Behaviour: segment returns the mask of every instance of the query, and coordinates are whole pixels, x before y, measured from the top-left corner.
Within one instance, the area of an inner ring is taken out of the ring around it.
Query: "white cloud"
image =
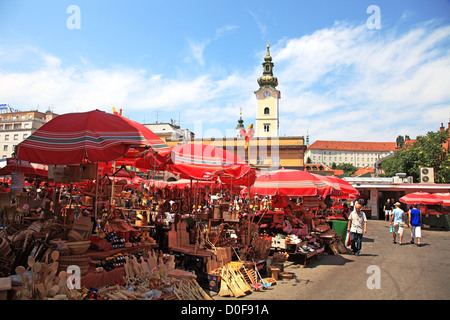
[[[263,24],[256,14],[249,10],[246,11],[254,18],[255,22],[256,23],[260,34],[262,39],[265,39],[267,28],[265,24]]]
[[[194,59],[199,65],[203,66],[205,65],[204,56],[204,52],[207,46],[208,46],[214,41],[219,39],[238,28],[238,26],[234,25],[226,25],[219,28],[215,31],[214,35],[209,38],[204,39],[200,40],[196,40],[191,38],[187,38],[187,40],[191,54]]]
[[[330,140],[394,141],[398,134],[408,134],[411,138],[431,130],[437,130],[441,122],[447,123],[450,113],[450,57],[449,53],[450,26],[438,26],[430,21],[399,34],[397,30],[383,29],[376,32],[365,27],[339,23],[298,38],[285,39],[270,47],[282,97],[280,104],[280,135],[305,135],[309,132],[311,142],[319,139]],[[101,69],[90,63],[86,57],[81,57],[79,65],[67,66],[61,58],[36,48],[24,47],[11,49],[0,51],[0,103],[9,102],[12,107],[26,110],[38,106],[42,112],[50,105],[56,113],[86,111],[96,108],[111,112],[112,107],[123,108],[126,114],[142,113],[149,122],[155,110],[177,115],[181,112],[183,126],[194,131],[194,123],[204,123],[199,134],[208,133],[208,128],[215,128],[224,134],[235,127],[242,107],[246,127],[255,120],[256,102],[253,92],[256,88],[256,81],[262,71],[259,61],[250,69],[222,76],[224,68],[210,68],[204,74],[169,77],[163,74],[153,74],[149,71],[119,66]],[[209,39],[197,42],[192,40],[191,53],[199,64],[205,64],[204,52],[210,43],[236,30],[237,26],[226,25],[217,29]]]
[[[277,75],[280,85],[283,89],[282,95],[288,99],[280,101],[281,127],[286,123],[290,129],[284,129],[287,134],[300,131],[296,123],[303,126],[303,135],[308,129],[312,139],[377,141],[381,139],[392,141],[400,131],[398,128],[406,127],[412,137],[430,130],[436,130],[442,121],[447,121],[450,111],[450,92],[447,87],[450,82],[450,58],[448,54],[450,38],[450,26],[436,26],[432,23],[426,23],[401,34],[396,34],[390,30],[382,30],[381,34],[369,30],[364,26],[354,26],[338,23],[332,27],[319,30],[309,35],[286,41],[272,57],[277,64]]]

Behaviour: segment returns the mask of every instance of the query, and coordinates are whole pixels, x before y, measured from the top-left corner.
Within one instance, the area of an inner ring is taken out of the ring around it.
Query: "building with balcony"
[[[3,105],[0,108],[0,158],[3,159],[13,157],[15,146],[24,140],[43,125],[52,119],[57,116],[57,115],[50,111],[45,112],[45,113],[37,111],[17,111],[7,106]]]

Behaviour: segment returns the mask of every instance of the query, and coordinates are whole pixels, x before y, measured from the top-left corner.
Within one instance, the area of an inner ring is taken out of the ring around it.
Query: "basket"
[[[82,255],[71,255],[67,256],[60,256],[58,259],[58,272],[63,271],[67,271],[67,267],[75,265],[80,268],[81,277],[87,274],[89,269],[89,262],[91,259],[91,257]]]
[[[92,243],[88,240],[84,241],[68,242],[66,244],[70,251],[72,255],[79,255],[85,253],[89,248],[91,244]]]

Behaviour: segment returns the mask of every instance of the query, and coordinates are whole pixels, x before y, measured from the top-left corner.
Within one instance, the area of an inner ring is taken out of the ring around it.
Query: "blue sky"
[[[301,0],[191,1],[126,1],[0,0],[0,101],[20,110],[38,109],[43,112],[50,108],[57,113],[76,112],[98,109],[112,112],[112,107],[122,109],[125,116],[142,123],[180,121],[181,126],[195,132],[198,137],[224,137],[233,135],[241,107],[246,127],[254,121],[257,103],[253,92],[259,88],[256,81],[261,74],[266,44],[270,40],[275,75],[278,79],[281,93],[280,108],[280,135],[309,135],[311,140],[394,141],[399,134],[414,137],[438,130],[440,124],[450,122],[450,1],[440,0],[377,1],[349,0],[311,1]],[[367,22],[375,12],[366,10],[373,4],[379,8],[380,29],[370,29]],[[71,4],[79,8],[79,29],[68,29],[67,20],[74,17],[72,11],[66,12]]]

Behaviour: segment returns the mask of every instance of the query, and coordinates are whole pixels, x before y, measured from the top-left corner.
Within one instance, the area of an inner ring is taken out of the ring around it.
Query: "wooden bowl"
[[[85,241],[67,242],[66,244],[69,249],[71,253],[71,254],[78,255],[85,253],[89,248],[91,243],[89,240],[87,240]]]

